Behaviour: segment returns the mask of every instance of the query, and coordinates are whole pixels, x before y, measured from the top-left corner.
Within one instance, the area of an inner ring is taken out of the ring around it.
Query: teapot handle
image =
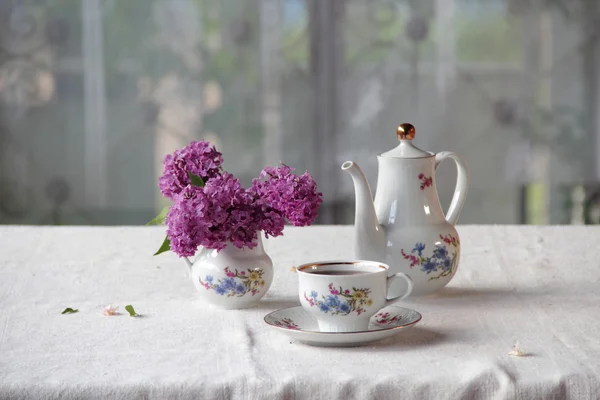
[[[446,214],[446,219],[450,224],[455,225],[459,217],[465,202],[469,184],[468,169],[465,160],[457,154],[452,152],[441,152],[435,155],[435,167],[436,171],[441,162],[448,158],[452,159],[456,163],[457,169],[457,181],[453,197],[450,205]]]

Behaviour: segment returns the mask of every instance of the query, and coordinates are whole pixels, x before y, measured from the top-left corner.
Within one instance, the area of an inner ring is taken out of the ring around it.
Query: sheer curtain
[[[248,185],[264,166],[282,162],[313,173],[326,197],[319,223],[352,223],[354,201],[351,182],[338,168],[348,158],[361,164],[375,190],[376,155],[396,145],[395,126],[407,121],[417,126],[417,145],[432,151],[450,150],[462,153],[470,165],[472,184],[461,223],[578,223],[598,221],[596,183],[600,174],[598,29],[599,7],[594,0],[553,1],[431,0],[16,0],[0,2],[0,223],[67,224],[143,224],[164,204],[157,187],[163,156],[193,140],[208,139],[224,154],[225,167]],[[438,173],[438,188],[443,205],[448,205],[455,179],[453,167],[444,165]]]

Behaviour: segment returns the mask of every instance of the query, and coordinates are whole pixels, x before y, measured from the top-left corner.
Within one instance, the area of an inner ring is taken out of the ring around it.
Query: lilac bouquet
[[[285,223],[289,222],[295,226],[306,226],[312,224],[318,215],[318,209],[322,201],[322,193],[318,192],[316,183],[310,174],[295,175],[292,168],[284,164],[279,167],[266,167],[246,190],[235,176],[224,171],[222,154],[206,141],[192,143],[164,158],[164,171],[159,180],[159,186],[162,194],[174,202],[170,207],[166,207],[150,224],[166,222],[168,235],[156,255],[171,249],[181,257],[194,255],[199,246],[220,250],[230,243],[239,248],[254,248],[258,243],[258,234],[262,230],[268,238],[282,235]]]

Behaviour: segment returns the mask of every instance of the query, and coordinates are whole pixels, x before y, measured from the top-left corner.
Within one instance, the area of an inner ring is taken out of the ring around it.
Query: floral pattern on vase
[[[278,320],[274,321],[274,325],[280,327],[282,327],[293,330],[300,330],[300,328],[291,318],[285,317],[280,320]]]
[[[233,297],[231,296],[241,297],[249,293],[253,296],[259,292],[260,288],[264,286],[265,282],[263,278],[264,271],[261,269],[249,269],[245,271],[238,272],[236,268],[234,273],[228,266],[224,270],[227,278],[221,279],[220,278],[216,284],[212,275],[206,275],[203,282],[202,278],[199,279],[200,284],[207,290],[213,290],[218,294],[222,296]]]
[[[335,288],[331,282],[328,286],[329,290],[329,295],[321,295],[320,300],[318,291],[312,290],[308,296],[305,291],[304,297],[311,307],[317,306],[321,312],[328,313],[332,315],[348,315],[355,311],[358,316],[365,311],[365,307],[372,306],[372,299],[369,298],[370,290],[365,288],[359,289],[353,287],[352,290],[344,289],[340,286],[339,289]]]
[[[390,313],[388,312],[381,312],[375,315],[375,322],[379,324],[383,324],[388,325],[396,322],[400,320],[401,316],[400,315],[396,315],[392,317]]]
[[[423,243],[417,242],[408,255],[402,248],[401,253],[404,258],[410,261],[410,268],[420,265],[420,269],[428,274],[435,273],[438,275],[430,276],[429,281],[452,275],[456,269],[458,261],[458,249],[460,244],[459,239],[449,234],[447,235],[438,235],[444,244],[436,244],[431,256],[425,256],[424,253],[427,246]],[[451,247],[449,251],[447,246]]]
[[[432,186],[433,181],[431,176],[428,177],[424,175],[426,174],[420,173],[418,176],[418,177],[420,181],[420,188],[422,191]]]

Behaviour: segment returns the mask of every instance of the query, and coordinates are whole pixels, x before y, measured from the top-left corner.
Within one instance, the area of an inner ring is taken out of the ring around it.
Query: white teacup
[[[304,264],[297,268],[299,279],[299,298],[304,309],[316,318],[321,332],[354,332],[368,330],[369,319],[383,308],[409,296],[414,286],[410,277],[403,273],[397,273],[388,278],[388,266],[380,262],[366,261],[329,261]],[[391,300],[387,300],[387,294],[392,282],[402,278],[407,284],[406,293]]]

